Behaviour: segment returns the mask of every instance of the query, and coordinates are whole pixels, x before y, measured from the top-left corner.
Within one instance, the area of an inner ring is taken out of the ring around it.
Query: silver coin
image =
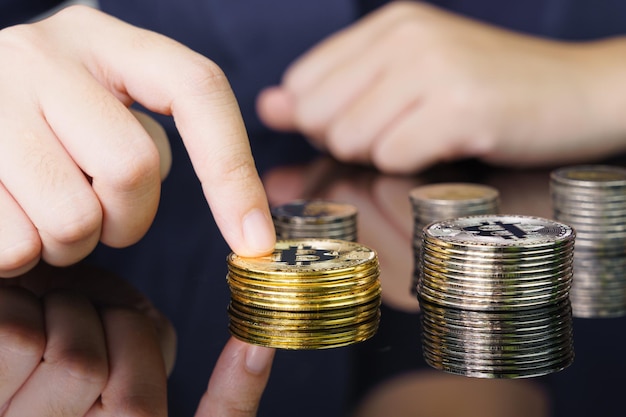
[[[411,201],[430,204],[440,204],[444,205],[453,204],[457,202],[475,202],[494,201],[499,198],[499,194],[498,190],[492,187],[484,185],[471,183],[439,183],[420,186],[411,190],[409,194]]]
[[[447,259],[442,259],[439,257],[433,257],[428,253],[424,253],[422,257],[424,264],[433,270],[443,273],[449,271],[455,273],[466,273],[489,274],[495,277],[508,273],[513,274],[517,277],[523,277],[530,274],[534,275],[551,274],[557,271],[568,270],[572,268],[573,259],[573,255],[564,256],[563,258],[551,259],[541,262],[523,263],[517,264],[510,262],[506,262],[499,263],[482,261],[478,262],[473,261],[463,262],[462,260],[453,258]]]
[[[556,246],[556,245],[575,240],[575,231],[567,225],[543,218],[528,216],[502,215],[485,215],[458,218],[453,220],[433,223],[424,229],[424,234],[431,239],[436,239],[444,243],[476,249],[480,248],[493,249],[516,248],[526,248],[530,249]]]
[[[551,174],[551,181],[570,187],[593,188],[591,189],[604,188],[626,188],[626,169],[617,166],[601,165],[577,165],[556,169]]]
[[[560,371],[568,367],[573,361],[574,356],[573,351],[567,351],[565,354],[557,356],[554,359],[541,362],[532,366],[520,366],[516,364],[509,366],[503,366],[491,365],[487,363],[483,364],[478,364],[468,363],[462,360],[458,361],[454,361],[442,356],[431,354],[425,350],[424,355],[427,362],[433,367],[449,373],[473,377],[486,378],[522,378],[537,377]]]
[[[272,216],[281,221],[290,223],[294,223],[317,224],[315,223],[327,224],[337,222],[343,222],[348,218],[354,218],[357,214],[357,208],[350,204],[332,201],[322,200],[298,200],[275,207],[271,209]]]

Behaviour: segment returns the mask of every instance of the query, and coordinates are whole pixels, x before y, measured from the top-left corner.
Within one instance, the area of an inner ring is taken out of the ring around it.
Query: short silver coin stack
[[[554,218],[570,225],[576,230],[577,237],[574,258],[574,278],[570,297],[574,316],[586,318],[615,317],[626,315],[626,168],[603,165],[580,165],[560,168],[551,172],[550,184]]]
[[[500,199],[498,190],[490,186],[472,183],[448,182],[444,183],[436,183],[415,187],[409,193],[409,198],[412,208],[414,222],[413,235],[414,273],[410,291],[415,295],[420,277],[420,269],[422,246],[423,228],[432,222],[472,215],[489,214],[499,214]]]
[[[567,225],[538,217],[507,215],[484,215],[464,217],[432,223],[425,228],[423,237],[422,276],[417,290],[422,312],[421,317],[424,358],[433,367],[450,373],[483,378],[517,378],[538,376],[560,371],[572,363],[574,356],[571,308],[568,297],[573,275],[573,256],[575,231]]]
[[[272,217],[278,239],[322,238],[352,241],[357,241],[357,209],[353,204],[327,200],[316,199],[314,200],[297,200],[271,208]]]

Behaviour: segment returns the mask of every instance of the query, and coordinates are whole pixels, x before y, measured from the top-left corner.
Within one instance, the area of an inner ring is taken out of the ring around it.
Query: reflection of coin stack
[[[276,348],[295,349],[320,349],[348,345],[368,339],[376,333],[380,318],[380,295],[379,268],[376,254],[371,249],[352,242],[328,239],[295,239],[291,240],[278,240],[273,255],[259,258],[243,258],[231,253],[228,257],[228,274],[227,279],[231,292],[231,300],[228,310],[230,319],[229,328],[233,335],[247,342]]]
[[[357,241],[357,208],[351,204],[320,200],[298,200],[272,208],[272,216],[278,239],[325,238]]]
[[[424,230],[422,265],[423,273],[418,289],[418,293],[422,310],[423,346],[425,359],[431,366],[451,373],[488,378],[512,378],[536,376],[558,371],[569,365],[573,359],[572,320],[568,294],[572,278],[572,263],[575,232],[569,226],[538,217],[502,215],[485,215],[464,217],[430,224]]]
[[[561,168],[551,172],[551,192],[555,219],[569,224],[576,229],[577,234],[574,261],[574,278],[570,296],[574,317],[613,317],[626,315],[626,169],[602,165],[586,165]]]
[[[425,226],[432,222],[472,215],[495,214],[499,212],[499,193],[497,189],[484,185],[469,183],[438,183],[416,187],[410,191],[409,196],[414,216],[413,243],[414,263],[415,267],[411,290],[415,293],[419,281],[421,248],[422,244],[422,231]]]

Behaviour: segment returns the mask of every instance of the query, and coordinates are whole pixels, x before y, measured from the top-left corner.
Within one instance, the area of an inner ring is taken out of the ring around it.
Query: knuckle
[[[406,160],[406,153],[404,159],[399,156],[403,154],[396,153],[398,147],[386,143],[382,146],[374,146],[371,151],[370,155],[371,163],[380,171],[387,174],[403,174],[411,172],[410,167]],[[406,149],[401,151],[406,152]]]
[[[56,352],[54,358],[50,361],[56,368],[62,370],[67,378],[71,385],[80,386],[97,390],[101,390],[105,385],[108,379],[108,364],[106,357],[96,352],[90,348],[81,348],[75,347],[65,349],[60,352]]]
[[[391,39],[402,41],[404,45],[414,45],[416,40],[425,39],[429,41],[434,41],[440,30],[437,23],[437,16],[433,16],[432,9],[429,5],[418,2],[393,2],[398,4],[388,10],[389,17],[388,32]]]
[[[55,16],[60,19],[69,19],[69,21],[76,21],[76,19],[81,19],[86,18],[93,15],[98,12],[94,8],[79,4],[74,4],[63,8],[57,12]]]
[[[130,308],[122,307],[108,307],[100,313],[106,320],[116,322],[135,322],[140,327],[149,327],[151,323],[149,319],[145,315],[138,311]]]
[[[340,161],[345,162],[353,162],[355,154],[350,148],[334,141],[327,141],[327,148],[330,154],[335,158]]]
[[[223,181],[235,183],[246,183],[250,180],[255,180],[258,175],[253,161],[248,152],[238,147],[235,149],[225,150],[215,163],[214,167],[218,175],[212,176],[215,178],[219,178],[220,182]]]
[[[419,10],[420,6],[415,4],[411,1],[407,1],[401,0],[403,1],[396,1],[388,4],[382,9],[383,13],[400,18],[406,16],[407,12]]]
[[[318,92],[301,94],[303,95],[296,96],[295,103],[294,116],[295,124],[305,135],[317,137],[328,135],[335,129],[337,124],[342,122],[345,116],[339,107],[335,104],[329,105],[329,100],[333,100],[332,96],[324,88]]]
[[[100,206],[95,202],[82,205],[80,209],[73,205],[63,216],[59,216],[55,225],[48,233],[55,241],[65,245],[70,245],[82,241],[99,232],[102,221],[102,214]]]
[[[429,21],[436,12],[431,5],[425,2],[419,2],[402,0],[392,2],[385,6],[386,7],[381,10],[389,16],[398,20],[409,18],[412,20],[419,20],[420,23],[425,23]]]
[[[32,47],[36,45],[37,36],[36,35],[37,31],[33,29],[34,25],[22,24],[17,24],[19,25],[10,26],[0,29],[0,45],[7,47],[12,46],[19,48],[28,46]]]
[[[346,131],[345,130],[333,129],[327,133],[327,149],[334,157],[341,161],[348,162],[354,161],[359,156],[359,141],[357,132],[353,132],[349,135],[341,133]]]
[[[59,376],[60,380],[69,387],[89,395],[101,392],[108,380],[109,368],[104,334],[98,326],[102,321],[88,299],[78,294],[62,290],[56,290],[46,294],[44,301],[46,314],[53,323],[62,321],[67,330],[59,331],[57,324],[48,335],[42,365]]]
[[[414,43],[416,39],[418,39],[425,34],[424,29],[421,24],[410,19],[400,19],[392,29],[391,28],[390,34],[392,41],[397,42],[400,44],[410,44]]]
[[[38,238],[34,238],[21,241],[13,244],[9,247],[0,248],[0,277],[11,273],[11,271],[17,271],[39,259],[41,248],[41,243]]]
[[[397,168],[397,164],[393,164],[384,154],[379,151],[373,151],[371,154],[371,159],[372,165],[382,173],[388,174],[396,172]]]
[[[207,95],[212,95],[231,91],[229,82],[224,72],[217,64],[210,60],[199,55],[193,54],[187,62],[187,65],[182,77],[182,87],[187,94]]]
[[[132,152],[128,152],[121,154],[114,165],[108,167],[105,176],[101,176],[102,181],[112,185],[113,189],[121,193],[137,191],[149,186],[153,185],[156,178],[160,178],[160,158],[157,149],[153,146],[147,146]]]
[[[45,349],[46,342],[44,332],[40,329],[33,326],[26,326],[21,323],[11,322],[13,323],[3,323],[0,327],[0,357],[7,358],[6,366],[0,365],[0,369],[15,363],[16,357],[20,357],[20,361],[31,361],[37,364],[41,359]]]
[[[5,28],[0,30],[0,50],[3,56],[7,59],[14,62],[23,62],[28,65],[29,63],[36,66],[35,58],[41,55],[44,51],[41,46],[44,40],[34,25],[21,24]]]
[[[300,103],[296,108],[294,116],[295,118],[295,123],[298,127],[305,135],[314,136],[319,136],[323,134],[327,131],[328,127],[327,125],[328,121],[321,118],[317,111],[309,109],[310,105],[308,107],[306,104]]]
[[[166,401],[166,395],[165,390],[153,383],[147,382],[135,384],[133,388],[136,392],[151,392],[151,395],[143,395],[137,394],[124,396],[115,400],[115,404],[107,404],[112,411],[112,415],[120,417],[154,417],[163,415]],[[155,392],[159,392],[158,396],[153,395]]]

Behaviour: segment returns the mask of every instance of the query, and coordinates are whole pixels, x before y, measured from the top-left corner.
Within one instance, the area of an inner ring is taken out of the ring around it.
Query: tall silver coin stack
[[[484,378],[514,378],[538,376],[558,371],[570,365],[574,358],[571,308],[568,296],[573,274],[573,256],[575,231],[567,225],[538,217],[507,215],[484,215],[464,217],[433,223],[424,228],[422,266],[422,278],[417,289],[422,311],[423,348],[426,361],[433,367],[451,373]]]
[[[550,181],[553,210],[555,219],[569,224],[575,228],[577,235],[574,259],[574,279],[570,297],[574,316],[591,318],[604,317],[616,317],[626,315],[626,168],[603,165],[580,165],[560,168],[552,171]]]
[[[490,186],[471,183],[436,183],[415,187],[409,193],[409,199],[411,203],[414,220],[413,235],[414,271],[411,292],[416,293],[420,277],[420,270],[423,228],[430,223],[450,219],[466,216],[486,214],[499,214],[500,199],[498,190]]]
[[[357,241],[357,208],[351,204],[327,200],[296,200],[270,209],[278,240],[279,239],[322,238]]]

